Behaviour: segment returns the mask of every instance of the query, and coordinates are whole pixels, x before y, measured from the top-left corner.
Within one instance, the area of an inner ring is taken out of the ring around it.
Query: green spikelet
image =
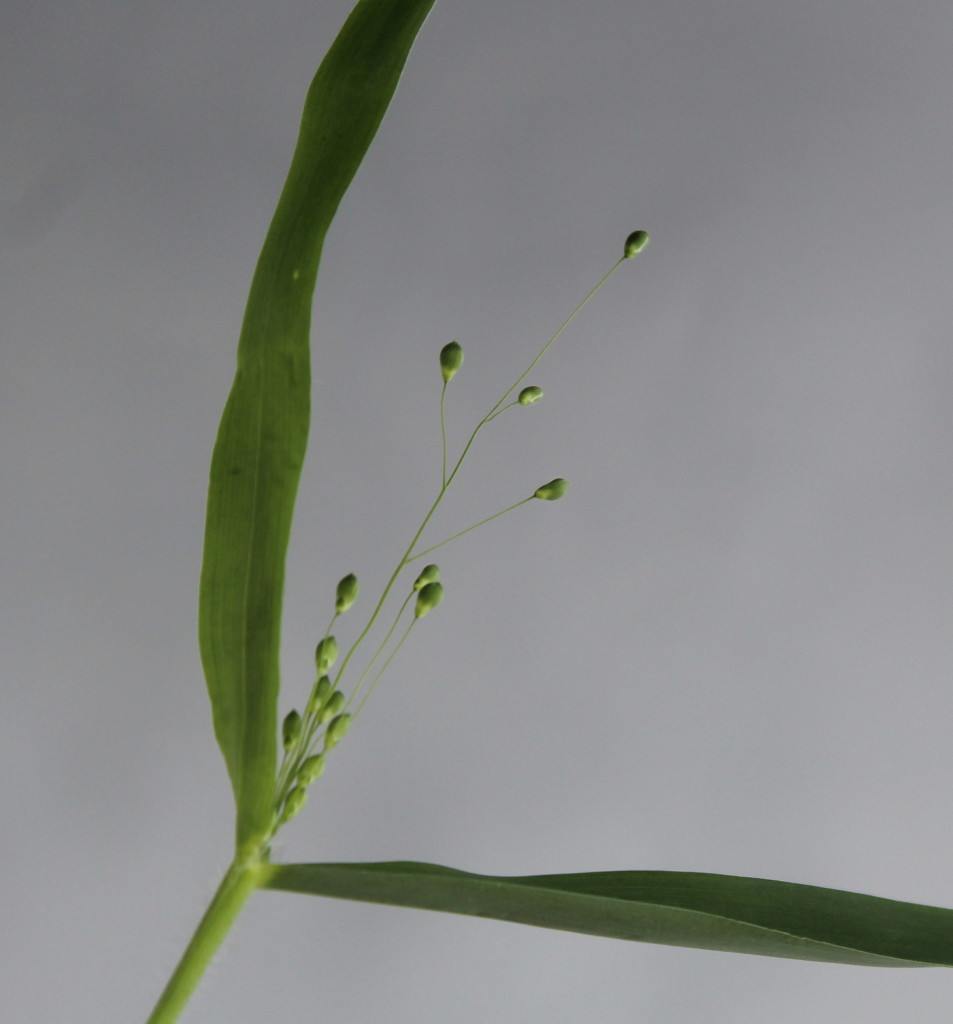
[[[333,665],[337,659],[338,653],[338,645],[336,639],[332,636],[327,636],[318,643],[315,654],[315,659],[319,675],[326,674]]]
[[[649,233],[643,230],[638,230],[631,233],[627,238],[624,247],[624,258],[631,258],[643,250],[649,241]]]
[[[440,603],[443,597],[443,588],[441,582],[433,581],[425,584],[419,591],[416,602],[414,614],[416,618],[421,618],[427,614]]]
[[[352,606],[358,595],[359,586],[357,578],[355,574],[351,573],[341,579],[337,586],[335,606],[336,612],[340,614],[346,611]]]
[[[455,375],[462,365],[464,360],[464,355],[462,347],[456,341],[452,341],[441,349],[439,360],[442,377],[445,382],[449,382]]]
[[[562,478],[556,478],[545,484],[535,490],[533,497],[550,501],[559,499],[565,494],[568,489],[568,482]]]
[[[344,713],[339,715],[332,719],[328,725],[324,740],[324,751],[326,752],[330,750],[339,743],[349,729],[351,721],[351,714]]]
[[[312,783],[322,775],[325,769],[325,759],[323,753],[313,755],[309,757],[304,761],[299,769],[295,778],[296,785],[300,787],[306,787]]]
[[[542,388],[535,386],[527,386],[521,390],[518,396],[518,404],[525,406],[530,405],[535,403],[542,399],[544,394]]]
[[[284,804],[279,822],[279,824],[283,824],[297,815],[303,808],[307,801],[307,793],[305,789],[299,786],[295,786],[288,794]]]
[[[419,591],[428,584],[434,582],[439,582],[440,576],[438,565],[433,564],[427,564],[416,579],[413,585],[414,591]]]
[[[308,702],[307,709],[307,713],[312,715],[316,713],[325,702],[331,694],[333,689],[330,679],[327,675],[321,675],[316,682]]]
[[[333,718],[343,707],[346,701],[344,694],[340,691],[336,691],[330,695],[322,708],[318,716],[318,721],[323,724]]]
[[[282,736],[283,746],[286,751],[290,749],[297,741],[301,734],[302,722],[299,714],[296,710],[292,710],[287,715],[283,721],[282,728]]]

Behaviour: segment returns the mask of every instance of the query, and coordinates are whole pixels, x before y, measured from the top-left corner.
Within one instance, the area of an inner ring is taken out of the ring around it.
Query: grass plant
[[[279,643],[286,550],[309,429],[311,304],[325,234],[390,102],[412,44],[435,0],[359,0],[314,78],[305,103],[297,149],[256,268],[241,331],[234,382],[222,418],[212,456],[200,594],[199,637],[214,727],[233,789],[236,811],[234,857],[148,1022],[170,1024],[178,1018],[216,950],[253,892],[273,890],[458,913],[623,939],[772,956],[876,966],[953,966],[953,911],[780,881],[710,874],[638,870],[512,877],[487,876],[424,863],[273,863],[272,840],[286,823],[304,810],[311,790],[398,652],[445,596],[437,563],[419,564],[459,537],[525,505],[561,499],[569,485],[560,477],[441,540],[427,537],[430,522],[480,436],[499,416],[518,414],[544,397],[530,375],[568,325],[619,268],[646,248],[647,232],[632,231],[612,265],[476,425],[456,456],[447,451],[447,401],[464,366],[464,350],[455,340],[445,344],[435,359],[435,409],[439,407],[440,485],[377,598],[368,603],[353,573],[341,579],[334,593],[327,627],[316,643],[314,679],[297,706],[279,719]],[[363,626],[350,626],[365,607]]]

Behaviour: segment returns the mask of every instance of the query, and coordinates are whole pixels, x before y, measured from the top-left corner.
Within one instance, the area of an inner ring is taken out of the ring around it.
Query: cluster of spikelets
[[[279,776],[276,805],[275,830],[297,815],[306,804],[308,787],[324,773],[326,756],[348,732],[353,716],[346,708],[350,702],[329,675],[338,659],[339,649],[336,638],[330,631],[337,617],[347,611],[357,599],[359,587],[357,578],[352,572],[337,584],[334,616],[327,632],[317,645],[315,655],[317,678],[302,715],[296,710],[289,711],[282,723],[282,741],[284,756]],[[414,621],[423,617],[440,603],[444,594],[438,567],[432,564],[425,567],[414,582],[413,590],[416,595]]]
[[[627,237],[622,255],[543,347],[526,370],[477,425],[452,469],[448,472],[444,403],[447,385],[463,366],[464,351],[457,341],[448,342],[440,351],[439,362],[443,385],[440,408],[443,455],[442,483],[439,493],[385,587],[365,627],[345,655],[333,679],[331,674],[338,661],[339,646],[332,632],[338,617],[348,611],[358,598],[359,582],[353,573],[342,578],[336,588],[334,615],[315,651],[317,678],[302,714],[292,709],[282,722],[283,759],[276,780],[272,834],[301,811],[307,801],[308,787],[323,774],[327,754],[340,742],[417,621],[434,609],[444,597],[438,566],[430,563],[418,574],[393,623],[355,685],[350,697],[346,697],[339,685],[350,660],[372,628],[401,570],[409,563],[534,499],[552,501],[561,498],[569,488],[566,480],[558,477],[537,488],[530,496],[429,547],[415,552],[415,547],[482,427],[510,407],[535,405],[543,396],[543,390],[534,384],[521,387],[513,400],[507,402],[566,326],[624,260],[639,254],[649,241],[646,231],[635,231]],[[349,710],[373,668],[391,640],[404,613],[412,600],[415,606],[409,625],[385,658],[355,712]]]

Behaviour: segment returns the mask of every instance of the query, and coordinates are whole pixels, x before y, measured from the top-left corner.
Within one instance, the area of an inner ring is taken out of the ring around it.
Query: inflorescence
[[[316,680],[302,714],[292,709],[282,721],[283,757],[275,784],[272,835],[305,807],[308,787],[324,773],[326,756],[341,740],[418,621],[439,605],[444,593],[437,564],[428,564],[419,572],[387,632],[356,681],[348,697],[341,688],[342,676],[375,624],[402,570],[410,563],[517,508],[536,499],[551,501],[561,498],[567,491],[568,481],[558,477],[536,488],[531,495],[431,546],[414,550],[482,428],[509,408],[536,404],[544,397],[541,387],[522,384],[556,339],[623,262],[641,252],[650,240],[646,231],[634,231],[626,238],[621,256],[565,320],[524,371],[477,425],[448,473],[445,408],[446,387],[462,367],[465,353],[457,341],[448,342],[440,351],[439,364],[443,384],[440,401],[442,453],[441,485],[436,497],[390,577],[365,626],[338,665],[339,647],[333,631],[338,618],[347,612],[359,597],[357,576],[349,574],[337,583],[333,616],[315,650]],[[414,611],[396,642],[392,639],[412,602]]]

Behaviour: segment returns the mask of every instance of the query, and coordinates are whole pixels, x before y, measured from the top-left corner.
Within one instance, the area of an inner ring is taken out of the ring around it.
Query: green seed
[[[295,786],[289,793],[285,801],[280,820],[282,824],[294,817],[302,810],[307,801],[307,791],[299,786]]]
[[[424,585],[420,590],[417,597],[414,614],[416,618],[421,618],[440,603],[443,597],[443,585],[435,580]]]
[[[282,728],[282,736],[284,749],[287,751],[297,742],[301,734],[301,719],[299,713],[295,710],[291,710],[283,721]]]
[[[336,661],[338,654],[338,647],[336,639],[331,635],[322,639],[318,644],[316,648],[315,658],[319,674],[326,674]]]
[[[624,247],[624,258],[631,258],[643,250],[649,241],[649,233],[643,230],[638,230],[631,233],[627,238]]]
[[[323,754],[317,754],[309,757],[303,762],[296,775],[296,785],[300,787],[305,787],[311,784],[322,775],[325,769],[325,759]]]
[[[440,577],[438,565],[433,564],[428,564],[421,572],[413,584],[413,589],[419,591],[425,586],[432,582],[438,582]]]
[[[339,715],[330,721],[327,728],[324,739],[324,751],[326,752],[330,750],[339,743],[349,729],[351,721],[351,715],[346,713]]]
[[[341,579],[337,586],[335,608],[338,613],[342,613],[348,610],[357,598],[358,594],[358,581],[356,575],[352,573]]]
[[[552,501],[561,498],[566,492],[569,486],[567,481],[562,478],[556,478],[538,488],[534,493],[534,497],[539,499]]]
[[[461,346],[456,341],[452,341],[441,349],[439,358],[442,377],[445,382],[449,382],[461,367],[464,360],[464,354]]]
[[[542,398],[544,393],[542,389],[536,386],[527,386],[521,390],[518,396],[518,400],[519,404],[524,406],[533,404]]]

